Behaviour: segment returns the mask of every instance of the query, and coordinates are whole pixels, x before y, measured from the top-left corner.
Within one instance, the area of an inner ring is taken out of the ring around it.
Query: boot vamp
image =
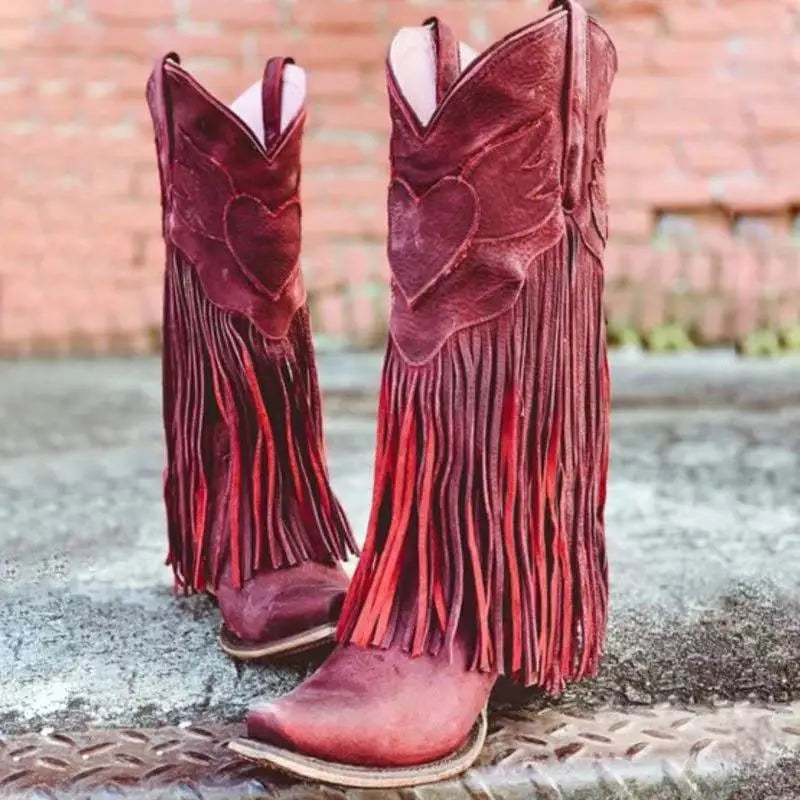
[[[349,580],[339,564],[332,566],[310,562],[295,567],[259,573],[238,590],[223,581],[216,593],[225,627],[244,642],[264,643],[281,639],[336,621]]]
[[[408,766],[427,763],[452,753],[465,741],[488,697],[496,676],[466,670],[465,654],[458,648],[451,663],[445,654],[412,658],[396,646],[386,650],[349,645],[339,647],[312,677],[288,695],[271,704],[254,709],[247,717],[248,732],[251,737],[322,759],[364,766]]]

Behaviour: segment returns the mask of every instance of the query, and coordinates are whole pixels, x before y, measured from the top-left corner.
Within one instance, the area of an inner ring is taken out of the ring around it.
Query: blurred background
[[[546,12],[543,0],[0,0],[0,610],[0,795],[22,797],[257,797],[298,797],[226,760],[224,745],[256,698],[272,698],[295,686],[315,663],[236,666],[216,647],[219,613],[206,597],[174,599],[167,567],[161,478],[164,461],[159,358],[163,254],[156,160],[143,90],[155,58],[172,49],[207,88],[226,103],[260,78],[266,57],[291,54],[309,71],[309,123],[304,152],[304,266],[316,332],[331,480],[360,540],[369,516],[380,362],[389,306],[385,238],[388,132],[383,60],[394,31],[438,13],[478,50]],[[737,358],[800,352],[800,0],[584,0],[617,42],[620,70],[612,94],[607,165],[611,229],[605,269],[613,383],[612,464],[607,513],[612,612],[606,659],[599,677],[573,688],[551,708],[565,710],[566,727],[535,715],[551,701],[514,697],[510,716],[493,700],[493,737],[471,787],[515,785],[514,764],[549,797],[678,797],[765,800],[800,796],[800,357]],[[733,784],[702,784],[727,758]],[[629,763],[637,786],[612,771]],[[604,789],[590,795],[576,778]],[[682,357],[645,352],[693,350]],[[663,780],[657,795],[641,787]]]
[[[158,350],[163,262],[157,180],[151,128],[142,93],[154,57],[172,48],[180,53],[187,68],[226,103],[257,79],[266,56],[292,54],[310,73],[310,123],[304,153],[304,258],[317,334],[323,346],[381,346],[386,329],[388,272],[384,252],[388,126],[382,61],[394,30],[439,13],[477,49],[545,12],[541,0],[423,2],[412,0],[3,0],[0,7],[0,352],[5,355],[151,352]],[[586,3],[608,28],[618,47],[620,63],[609,123],[608,168],[612,234],[607,260],[607,307],[612,342],[660,350],[738,343],[746,352],[768,353],[800,347],[800,6],[797,0],[597,0]]]

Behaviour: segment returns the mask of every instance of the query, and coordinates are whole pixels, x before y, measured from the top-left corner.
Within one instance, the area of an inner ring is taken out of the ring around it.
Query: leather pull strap
[[[569,11],[569,31],[567,59],[566,92],[564,112],[566,116],[565,123],[565,140],[562,182],[564,189],[564,209],[569,211],[575,208],[579,202],[582,193],[587,121],[588,87],[587,26],[587,14],[582,5],[574,0],[555,0],[551,5],[551,9],[563,5]]]
[[[281,134],[282,103],[283,91],[283,75],[285,64],[295,63],[293,58],[279,57],[273,57],[268,60],[265,66],[262,82],[262,108],[265,138],[265,143],[267,147]]]
[[[459,43],[450,27],[441,22],[437,17],[430,17],[423,24],[432,26],[436,65],[436,99],[437,105],[441,102],[447,92],[459,76],[460,72],[460,58]]]
[[[161,189],[162,224],[166,224],[167,195],[171,178],[172,144],[172,134],[171,111],[168,95],[165,86],[165,74],[168,61],[180,65],[180,58],[176,53],[171,52],[158,59],[153,69],[148,87],[148,98],[155,131],[157,155]]]

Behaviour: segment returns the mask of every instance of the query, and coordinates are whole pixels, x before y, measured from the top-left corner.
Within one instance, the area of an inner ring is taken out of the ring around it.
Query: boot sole
[[[333,642],[335,637],[336,625],[329,623],[285,638],[263,643],[251,643],[240,640],[223,626],[220,631],[219,638],[219,645],[224,652],[233,658],[244,661],[297,654]]]
[[[488,728],[486,711],[484,710],[471,730],[466,742],[451,754],[435,761],[416,766],[393,768],[357,766],[314,758],[249,738],[233,739],[228,745],[234,752],[248,760],[297,778],[349,788],[372,789],[386,789],[412,787],[441,781],[458,776],[471,767],[478,757],[484,745]]]

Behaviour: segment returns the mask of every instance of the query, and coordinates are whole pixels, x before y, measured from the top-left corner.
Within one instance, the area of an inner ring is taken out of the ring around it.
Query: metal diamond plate
[[[602,785],[610,797],[638,797],[638,788],[667,780],[680,787],[685,797],[700,797],[694,783],[695,778],[728,773],[744,763],[769,763],[783,752],[800,752],[800,704],[763,706],[742,703],[706,708],[657,707],[648,709],[587,711],[581,709],[510,712],[492,715],[486,747],[476,766],[459,781],[395,793],[355,791],[296,784],[237,757],[226,747],[228,741],[244,733],[241,725],[206,728],[190,726],[143,730],[92,730],[80,733],[42,732],[0,739],[0,797],[182,798],[269,797],[299,800],[306,798],[395,798],[426,800],[455,797],[508,799],[530,797],[564,798],[585,787]]]

